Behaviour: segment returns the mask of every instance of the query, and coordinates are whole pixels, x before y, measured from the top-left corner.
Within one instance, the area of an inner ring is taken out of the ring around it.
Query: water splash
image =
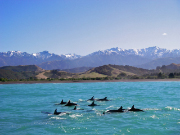
[[[169,110],[180,111],[180,109],[178,108],[173,107],[169,106],[165,107],[165,109]]]

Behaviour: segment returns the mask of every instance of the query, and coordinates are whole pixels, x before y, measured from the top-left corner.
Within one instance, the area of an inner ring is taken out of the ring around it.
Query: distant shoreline
[[[43,83],[87,83],[102,82],[156,82],[161,81],[159,82],[165,81],[163,82],[168,81],[180,81],[180,79],[175,78],[173,79],[128,79],[112,80],[82,80],[66,81],[55,80],[49,81],[44,80],[42,81],[38,80],[40,81],[14,81],[0,82],[0,84],[28,84]]]

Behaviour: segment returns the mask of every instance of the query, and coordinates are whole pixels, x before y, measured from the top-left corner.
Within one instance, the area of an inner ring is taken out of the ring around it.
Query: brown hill
[[[39,74],[39,73],[44,71],[43,69],[35,65],[21,65],[19,66],[9,66],[1,67],[0,70],[0,78],[15,79],[29,79],[30,77],[33,78],[38,74]]]
[[[30,71],[41,72],[45,70],[35,65],[20,65],[18,66],[8,66],[0,67],[0,69],[9,70],[16,72],[28,72]]]
[[[177,64],[173,63],[169,65],[164,65],[161,67],[157,67],[156,69],[157,71],[165,73],[169,73],[180,72],[180,64]]]
[[[60,79],[64,78],[65,79],[73,78],[79,79],[79,78],[83,79],[88,78],[146,78],[148,77],[153,78],[157,78],[158,74],[160,73],[165,77],[169,75],[169,73],[180,73],[180,64],[177,64],[173,63],[171,64],[166,66],[164,65],[161,67],[157,67],[156,70],[149,70],[135,67],[126,65],[127,66],[117,65],[110,65],[112,64],[96,67],[97,68],[93,68],[83,73],[71,73],[63,71],[53,70],[46,70],[46,71],[39,67],[34,65],[24,66],[15,66],[1,67],[4,69],[0,69],[0,78],[17,79],[22,79],[26,78],[27,79],[31,77],[32,78],[36,78],[41,79],[41,78],[45,79],[50,78]]]
[[[176,70],[180,69],[180,64],[177,64],[173,63],[171,64],[166,66],[166,69]]]
[[[156,71],[154,70],[149,70],[135,67],[126,65],[127,66],[117,65],[113,65],[109,64],[111,65],[106,65],[94,68],[88,71],[87,73],[94,73],[92,72],[96,73],[101,74],[108,76],[115,77],[132,76],[141,76],[147,74],[156,73]]]

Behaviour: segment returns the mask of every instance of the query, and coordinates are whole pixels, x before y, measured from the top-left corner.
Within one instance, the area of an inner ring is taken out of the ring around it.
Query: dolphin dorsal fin
[[[122,110],[122,105],[121,107],[117,110]]]
[[[131,109],[134,109],[134,105],[133,105]]]
[[[74,110],[76,110],[76,106],[75,105]]]
[[[57,113],[57,109],[55,109],[54,113]]]

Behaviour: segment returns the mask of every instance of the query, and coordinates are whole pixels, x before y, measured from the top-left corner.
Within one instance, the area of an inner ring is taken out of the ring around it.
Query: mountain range
[[[180,49],[169,50],[167,49],[161,48],[154,46],[155,47],[151,47],[142,49],[124,49],[118,48],[118,47],[105,50],[100,50],[92,53],[85,56],[82,56],[75,54],[58,55],[53,53],[49,53],[48,51],[45,51],[37,53],[30,54],[26,52],[15,51],[1,52],[0,53],[0,67],[5,66],[29,65],[37,65],[42,68],[47,70],[58,69],[69,69],[81,67],[96,67],[109,64],[122,65],[128,65],[146,69],[154,69],[158,66],[167,65],[173,63],[180,63]]]

